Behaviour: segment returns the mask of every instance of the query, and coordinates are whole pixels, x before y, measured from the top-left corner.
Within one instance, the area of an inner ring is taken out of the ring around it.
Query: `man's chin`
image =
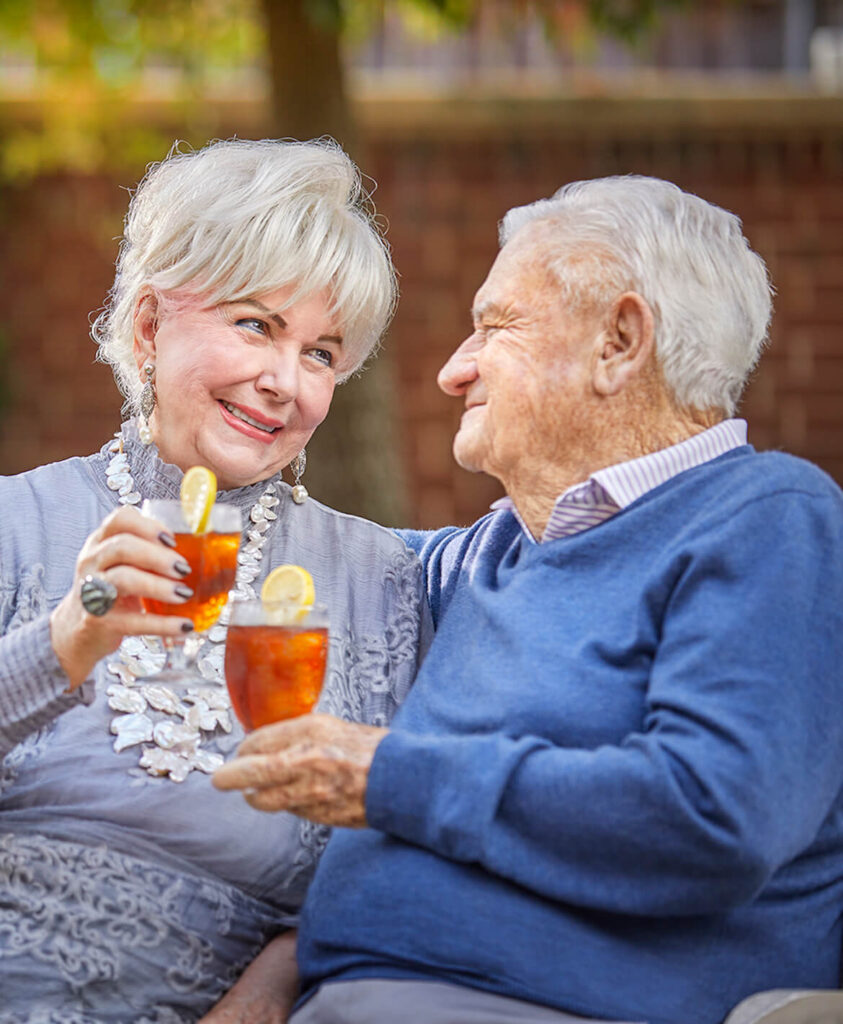
[[[462,468],[472,473],[484,472],[478,455],[471,445],[460,440],[459,433],[454,441],[452,448],[452,453],[456,463]]]

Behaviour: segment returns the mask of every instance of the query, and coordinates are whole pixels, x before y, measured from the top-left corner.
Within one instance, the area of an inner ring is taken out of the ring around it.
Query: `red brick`
[[[767,261],[778,291],[771,349],[764,357],[741,406],[750,420],[750,438],[759,447],[787,447],[817,461],[843,483],[843,349],[843,128],[770,125],[757,131],[688,123],[672,131],[655,126],[632,137],[625,126],[537,131],[515,123],[495,137],[474,138],[469,124],[461,141],[392,139],[387,128],[368,139],[370,158],[363,169],[380,183],[374,201],[389,224],[389,237],[401,276],[401,304],[387,342],[395,363],[399,435],[417,526],[472,521],[501,491],[496,481],[458,469],[449,454],[462,403],[439,394],[434,379],[444,360],[468,332],[470,303],[497,252],[497,222],[509,208],[549,195],[566,181],[603,174],[636,171],[663,176],[737,213],[751,241]],[[5,283],[3,323],[13,390],[11,403],[0,415],[0,472],[18,471],[39,462],[97,449],[116,428],[121,400],[106,368],[93,363],[95,348],[88,338],[88,313],[100,307],[111,279],[126,194],[108,177],[56,175],[6,191],[0,247],[0,278]]]

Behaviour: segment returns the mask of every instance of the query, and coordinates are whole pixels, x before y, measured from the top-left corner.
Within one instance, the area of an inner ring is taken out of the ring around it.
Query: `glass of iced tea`
[[[184,519],[181,502],[177,500],[146,500],[141,508],[143,514],[157,520],[174,536],[176,543],[175,551],[190,565],[191,572],[181,581],[193,590],[193,596],[181,604],[145,599],[141,602],[145,612],[161,615],[175,615],[192,619],[196,633],[206,630],[216,622],[234,585],[241,534],[241,512],[236,506],[223,503],[214,503],[206,532],[197,535],[190,531]],[[193,675],[184,663],[183,652],[184,639],[164,638],[167,659],[162,672],[178,676],[172,681],[180,681],[185,674]],[[157,681],[164,681],[162,676],[156,676]]]
[[[248,600],[234,600],[231,609],[225,652],[225,675],[234,710],[246,731],[274,722],[304,714],[312,710],[320,695],[325,672],[328,650],[328,614],[325,606],[317,604],[309,606]]]

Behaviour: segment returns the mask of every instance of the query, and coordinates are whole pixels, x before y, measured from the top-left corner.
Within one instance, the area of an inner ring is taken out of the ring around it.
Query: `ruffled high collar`
[[[156,444],[144,445],[140,440],[135,422],[130,420],[123,423],[121,428],[124,445],[136,491],[140,493],[142,499],[178,499],[183,472],[179,467],[165,462],[160,458]],[[279,494],[289,489],[279,473],[267,479],[243,487],[218,492],[217,500],[236,505],[245,515],[264,493],[271,481],[276,483]],[[110,442],[101,449],[102,454],[109,460],[112,456]]]

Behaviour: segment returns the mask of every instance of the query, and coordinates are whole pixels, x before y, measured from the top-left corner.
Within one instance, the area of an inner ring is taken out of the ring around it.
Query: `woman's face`
[[[162,458],[184,470],[199,463],[215,471],[220,489],[230,489],[266,479],[282,468],[302,449],[328,412],[335,384],[335,368],[342,355],[342,338],[337,324],[328,313],[328,292],[316,293],[280,311],[292,288],[287,288],[210,308],[160,309],[151,295],[140,301],[135,317],[135,355],[141,378],[145,380],[144,366],[151,361],[155,366],[154,381],[157,403],[149,425]]]

